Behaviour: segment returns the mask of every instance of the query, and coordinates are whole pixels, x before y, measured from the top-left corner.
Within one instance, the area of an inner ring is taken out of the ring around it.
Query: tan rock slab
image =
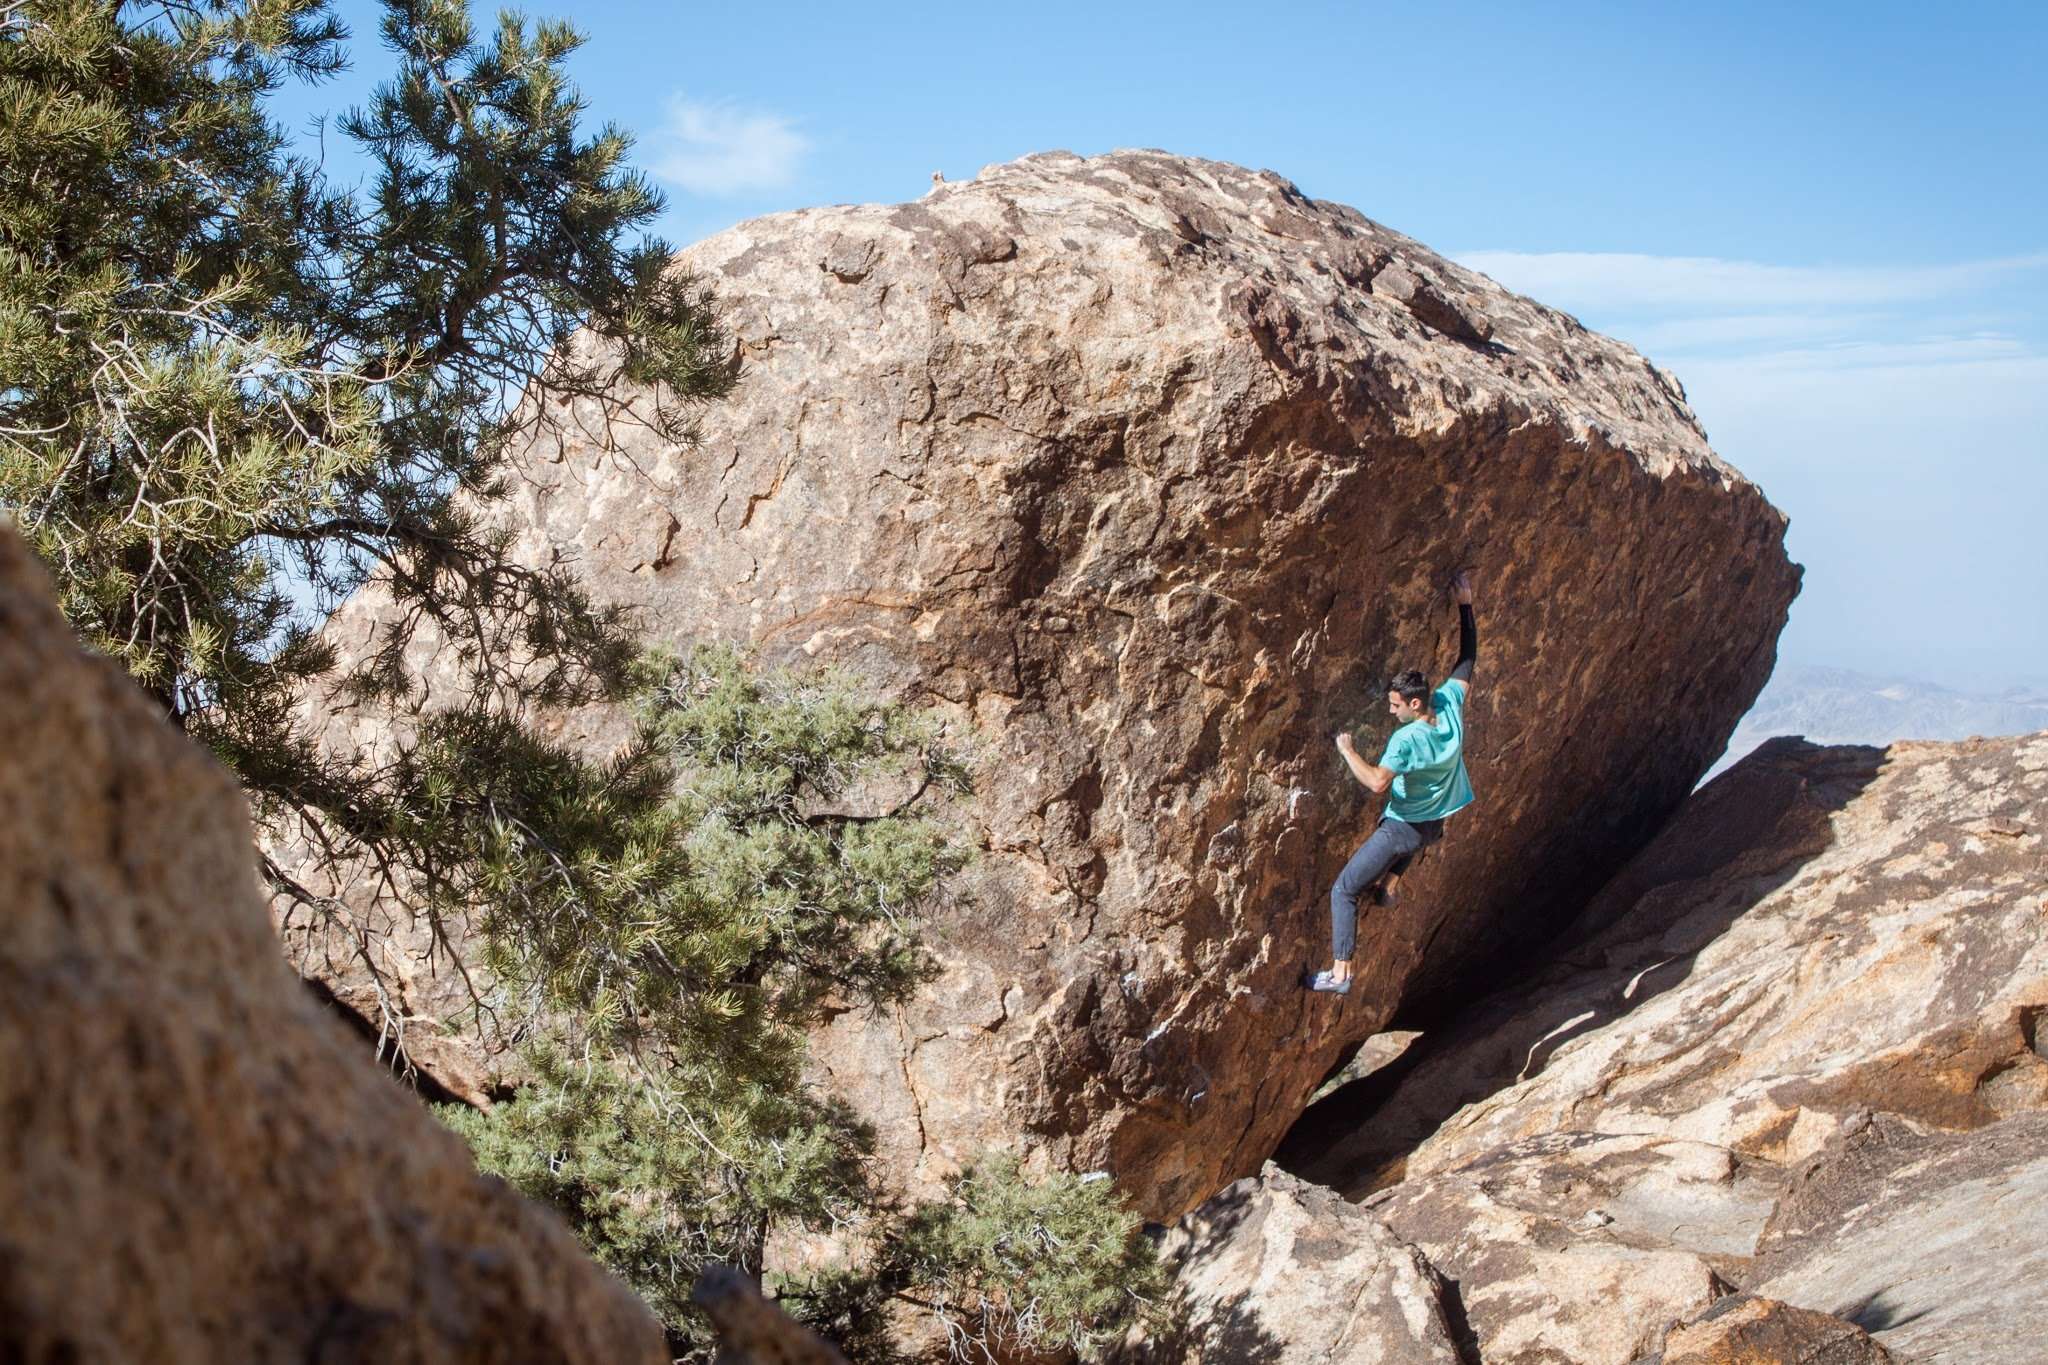
[[[1858,1326],[1831,1316],[1752,1295],[1737,1295],[1721,1301],[1669,1334],[1662,1356],[1646,1359],[1641,1365],[1889,1365],[1895,1358]]]
[[[1746,1263],[1780,1190],[1775,1169],[1756,1170],[1722,1148],[1652,1135],[1551,1134],[1494,1151],[1462,1168],[1405,1181],[1366,1200],[1365,1208],[1421,1251],[1455,1287],[1480,1358],[1490,1365],[1624,1365],[1658,1349],[1671,1322],[1703,1309],[1728,1292],[1727,1266]]]
[[[1237,1181],[1188,1216],[1168,1234],[1161,1253],[1176,1270],[1172,1328],[1147,1341],[1133,1343],[1117,1358],[1125,1365],[1233,1365],[1246,1361],[1288,1365],[1461,1365],[1456,1330],[1444,1307],[1442,1280],[1417,1249],[1398,1238],[1378,1219],[1327,1190],[1295,1179],[1269,1165],[1260,1176]]]
[[[2017,1116],[1965,1134],[1943,1134],[1883,1114],[1849,1128],[1803,1169],[1764,1233],[1753,1285],[1758,1293],[1845,1317],[1865,1327],[1898,1358],[1928,1365],[2030,1365],[2041,1360],[2048,1337],[2048,1236],[2048,1112]]]

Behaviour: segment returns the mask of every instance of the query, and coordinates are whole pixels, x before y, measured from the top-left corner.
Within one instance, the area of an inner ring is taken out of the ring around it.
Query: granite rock
[[[2048,1113],[2029,1113],[1961,1134],[1940,1132],[1887,1114],[1850,1126],[1797,1172],[1794,1186],[1763,1231],[1751,1280],[1758,1292],[1859,1323],[1900,1359],[1931,1365],[2032,1365],[2048,1342],[2048,1242]]]
[[[1422,1252],[1457,1289],[1479,1358],[1489,1365],[1623,1365],[1659,1348],[1669,1323],[1709,1306],[1731,1287],[1721,1270],[1750,1256],[1781,1185],[1774,1170],[1753,1168],[1719,1147],[1667,1138],[1569,1133],[1547,1135],[1495,1150],[1459,1169],[1399,1184],[1365,1201],[1366,1209]]]
[[[1462,1365],[1457,1327],[1446,1310],[1444,1281],[1419,1251],[1396,1236],[1375,1216],[1268,1164],[1260,1175],[1237,1181],[1180,1221],[1161,1244],[1162,1258],[1176,1275],[1168,1327],[1149,1339],[1131,1342],[1117,1358],[1121,1365],[1236,1365],[1249,1361],[1283,1365]]]
[[[111,662],[84,654],[55,608],[47,579],[12,530],[0,525],[0,1115],[0,1359],[15,1361],[663,1362],[668,1358],[658,1324],[636,1298],[589,1259],[554,1216],[475,1171],[465,1146],[371,1060],[286,966],[264,910],[246,804],[229,774],[176,732]]]
[[[883,1017],[846,1013],[814,1041],[821,1075],[874,1120],[899,1184],[919,1194],[984,1148],[1024,1146],[1068,1170],[1110,1170],[1154,1218],[1172,1219],[1261,1163],[1347,1048],[1384,1027],[1401,1000],[1443,991],[1479,959],[1555,929],[1675,810],[1766,678],[1799,571],[1783,555],[1784,518],[1710,448],[1676,381],[1635,352],[1276,175],[1153,152],[1030,156],[902,204],[812,208],[742,223],[681,253],[723,299],[746,371],[736,396],[704,412],[702,445],[686,451],[592,428],[525,449],[508,517],[528,561],[571,563],[598,597],[632,604],[658,639],[739,641],[771,663],[819,659],[852,667],[891,695],[938,706],[978,760],[979,791],[955,811],[984,853],[930,923],[944,974],[920,999]],[[1346,727],[1373,749],[1385,728],[1382,679],[1400,666],[1448,669],[1457,636],[1446,576],[1476,568],[1484,646],[1468,751],[1481,802],[1414,871],[1403,906],[1364,925],[1359,988],[1342,1004],[1300,991],[1301,971],[1327,952],[1326,887],[1366,829],[1367,803],[1330,743]],[[374,587],[330,623],[344,653],[364,650],[386,608]],[[615,715],[563,717],[563,732],[599,751],[620,737]],[[374,743],[383,719],[335,705],[331,742]],[[412,656],[430,684],[444,675],[424,636]],[[304,959],[350,961],[316,943]]]
[[[1640,1365],[1888,1365],[1896,1358],[1860,1327],[1834,1316],[1747,1294],[1729,1296],[1671,1331],[1661,1355],[1644,1358]]]

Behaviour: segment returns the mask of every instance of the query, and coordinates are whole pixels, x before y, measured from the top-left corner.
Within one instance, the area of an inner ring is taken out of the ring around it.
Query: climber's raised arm
[[[1460,654],[1449,677],[1463,685],[1468,697],[1471,689],[1473,668],[1476,662],[1477,646],[1476,624],[1472,604],[1472,588],[1469,574],[1462,569],[1451,582],[1458,603],[1460,622]]]

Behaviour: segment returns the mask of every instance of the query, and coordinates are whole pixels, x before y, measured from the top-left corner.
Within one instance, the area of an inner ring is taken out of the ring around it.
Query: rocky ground
[[[1313,1110],[1281,1153],[1291,1168],[1354,1197],[1341,1226],[1368,1216],[1438,1276],[1445,1316],[1469,1329],[1468,1357],[1493,1365],[1623,1365],[1637,1359],[1868,1360],[2034,1362],[2048,1330],[2038,1293],[2048,1262],[2037,1232],[2048,1212],[2048,840],[2048,734],[2008,740],[1832,749],[1783,740],[1770,743],[1704,790],[1592,905],[1549,964]],[[1292,1345],[1305,1321],[1289,1288],[1252,1313]],[[1806,1316],[1750,1308],[1699,1318],[1736,1290],[1802,1310]],[[1294,1251],[1291,1268],[1267,1271],[1276,1285],[1318,1284],[1318,1256]],[[1741,1324],[1749,1354],[1700,1355],[1708,1323],[1722,1337]],[[1774,1356],[1755,1344],[1800,1325],[1826,1338]],[[1264,1180],[1301,1200],[1299,1181],[1271,1169]],[[1377,1290],[1360,1298],[1389,1312],[1396,1299]],[[1279,1196],[1253,1188],[1229,1196],[1240,1203]]]

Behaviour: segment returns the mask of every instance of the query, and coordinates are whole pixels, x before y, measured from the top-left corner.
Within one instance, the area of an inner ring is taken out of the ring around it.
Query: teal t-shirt
[[[1410,823],[1442,819],[1472,802],[1474,795],[1463,759],[1465,684],[1455,679],[1447,681],[1432,694],[1435,723],[1419,720],[1402,725],[1390,738],[1378,765],[1399,774],[1394,778],[1384,815]]]

